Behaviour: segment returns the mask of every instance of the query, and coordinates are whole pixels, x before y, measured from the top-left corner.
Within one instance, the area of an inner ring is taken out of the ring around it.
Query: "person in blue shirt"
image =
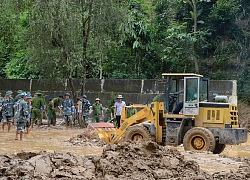
[[[68,129],[68,125],[70,125],[71,129],[73,128],[73,116],[72,116],[74,113],[74,105],[73,101],[70,97],[70,93],[66,92],[68,93],[65,93],[64,98],[60,103],[60,112],[62,112],[64,120],[66,127],[66,129]]]
[[[1,105],[2,109],[3,122],[2,127],[2,131],[4,131],[4,128],[7,123],[8,126],[8,131],[9,133],[11,126],[12,121],[13,123],[14,111],[14,105],[15,103],[13,98],[12,97],[13,92],[9,90],[9,91],[6,92],[5,97],[4,97]]]
[[[26,123],[28,119],[29,113],[29,107],[26,101],[27,100],[27,96],[26,92],[24,92],[20,94],[20,98],[21,98],[17,108],[16,117],[17,124],[16,131],[16,136],[15,140],[18,140],[18,135],[20,135],[20,140],[23,140],[23,134],[25,129]]]

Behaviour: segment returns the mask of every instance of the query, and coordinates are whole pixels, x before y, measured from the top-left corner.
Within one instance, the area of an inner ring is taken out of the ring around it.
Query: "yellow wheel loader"
[[[210,98],[209,95],[209,80],[198,74],[188,73],[181,74],[175,73],[162,73],[165,83],[165,95],[164,102],[153,102],[147,105],[137,104],[133,105],[130,107],[124,107],[122,111],[121,122],[121,127],[118,129],[107,123],[100,124],[96,123],[90,124],[87,128],[89,134],[98,134],[101,140],[107,143],[117,143],[128,140],[132,141],[151,140],[163,145],[171,145],[175,146],[183,144],[185,150],[211,151],[216,154],[221,153],[225,148],[226,144],[237,144],[246,142],[248,131],[246,128],[240,128],[238,122],[238,116],[237,103],[228,103],[228,98],[225,96],[217,96],[213,97],[213,101],[209,102]],[[126,115],[126,110],[131,107],[137,109],[137,113],[127,118]]]

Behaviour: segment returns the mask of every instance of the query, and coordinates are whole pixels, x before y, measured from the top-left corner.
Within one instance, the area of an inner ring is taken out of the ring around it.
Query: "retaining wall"
[[[89,100],[93,103],[95,98],[97,97],[101,98],[102,104],[105,106],[107,106],[109,100],[114,97],[118,94],[123,94],[125,102],[144,103],[150,101],[154,98],[160,101],[163,101],[163,94],[165,90],[165,86],[164,80],[157,80],[153,79],[149,80],[125,79],[107,79],[103,80],[97,79],[87,79],[86,86],[86,94]],[[35,79],[0,79],[0,92],[4,95],[7,90],[12,90],[15,97],[17,90],[21,89],[22,90],[31,92],[32,94],[38,90],[42,91],[46,97],[46,99],[55,97],[71,90],[68,82],[69,81],[65,79],[58,81],[52,80],[54,79],[49,79],[42,81]],[[237,82],[234,80],[210,80],[210,94],[216,93],[220,95],[226,95],[232,97],[237,100]],[[77,96],[81,96],[81,79],[75,79],[74,84]]]

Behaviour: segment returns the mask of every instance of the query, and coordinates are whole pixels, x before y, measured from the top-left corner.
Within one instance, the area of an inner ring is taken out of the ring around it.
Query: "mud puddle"
[[[23,151],[38,152],[42,151],[63,153],[72,152],[75,154],[83,156],[87,155],[100,154],[102,153],[102,148],[97,147],[93,149],[91,146],[75,146],[68,142],[69,139],[74,137],[82,133],[83,129],[72,129],[66,130],[65,127],[51,127],[43,126],[40,128],[35,127],[31,130],[30,134],[25,134],[24,141],[15,140],[15,128],[13,125],[10,132],[0,132],[0,154],[4,154],[17,153]]]

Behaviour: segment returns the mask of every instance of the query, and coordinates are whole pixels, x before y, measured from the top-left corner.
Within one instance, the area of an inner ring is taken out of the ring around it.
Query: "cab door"
[[[184,77],[184,93],[183,110],[183,114],[186,115],[198,115],[199,113],[199,93],[200,77]]]

